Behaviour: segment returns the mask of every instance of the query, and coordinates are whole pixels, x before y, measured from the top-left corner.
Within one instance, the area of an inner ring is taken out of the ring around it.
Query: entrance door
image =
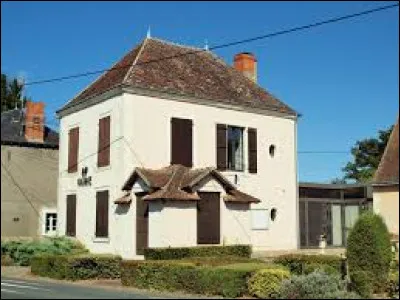
[[[148,204],[147,202],[142,200],[143,195],[136,195],[136,202],[137,206],[136,215],[136,250],[137,254],[142,255],[144,254],[144,248],[145,250],[148,246]]]
[[[199,192],[200,199],[197,203],[197,244],[220,244],[220,194],[213,192]]]

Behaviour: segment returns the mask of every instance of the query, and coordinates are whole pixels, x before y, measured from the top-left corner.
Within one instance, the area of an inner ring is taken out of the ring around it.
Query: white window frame
[[[255,209],[251,209],[251,226],[252,230],[268,230],[270,226],[270,209],[262,208],[259,208]]]
[[[58,223],[58,213],[56,209],[44,208],[46,209],[42,209],[42,235],[47,236],[52,236],[57,235]],[[52,230],[51,228],[52,224],[50,224],[50,229],[47,233],[46,230],[46,220],[47,214],[56,214],[56,226],[55,230]]]

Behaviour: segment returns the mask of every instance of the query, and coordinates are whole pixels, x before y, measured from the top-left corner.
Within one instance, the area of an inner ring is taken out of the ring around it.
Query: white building
[[[209,51],[182,46],[152,38],[148,38],[57,112],[60,118],[59,188],[58,192],[59,234],[77,236],[93,253],[114,253],[126,258],[139,258],[144,247],[164,247],[195,246],[199,244],[251,244],[254,250],[297,249],[299,242],[297,187],[297,151],[296,141],[297,113],[256,84],[256,60],[252,54],[242,53],[235,56],[235,68],[228,65]]]

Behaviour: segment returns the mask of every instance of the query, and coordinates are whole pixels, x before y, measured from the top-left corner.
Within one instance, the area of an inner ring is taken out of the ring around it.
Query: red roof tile
[[[388,184],[399,183],[399,121],[398,118],[390,136],[386,147],[377,170],[375,174],[373,182],[376,184]]]
[[[256,84],[234,68],[228,65],[212,53],[208,51],[183,46],[156,39],[150,38],[145,40],[121,59],[118,63],[62,108],[65,109],[79,103],[83,102],[87,99],[105,92],[117,86],[129,86],[143,89],[182,95],[202,99],[237,105],[243,107],[250,107],[277,111],[288,114],[295,115],[295,111]]]

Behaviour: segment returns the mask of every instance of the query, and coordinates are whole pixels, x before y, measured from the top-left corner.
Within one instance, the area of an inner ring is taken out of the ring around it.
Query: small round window
[[[271,157],[274,157],[276,149],[276,146],[274,145],[270,145],[269,149],[269,153]]]
[[[271,219],[273,222],[276,218],[277,214],[277,210],[278,209],[274,208],[272,209],[270,215],[271,213]]]

